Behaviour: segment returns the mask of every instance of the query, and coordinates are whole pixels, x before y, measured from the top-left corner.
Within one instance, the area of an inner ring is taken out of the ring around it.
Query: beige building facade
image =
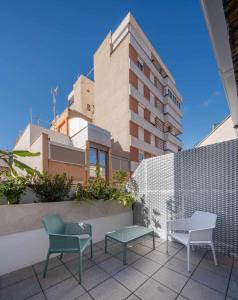
[[[132,15],[129,13],[114,32],[108,34],[94,54],[94,81],[80,74],[68,97],[68,106],[52,123],[50,129],[46,129],[30,124],[17,142],[14,149],[27,149],[41,152],[41,156],[37,158],[27,158],[27,163],[41,171],[46,171],[52,174],[64,172],[86,185],[89,178],[95,176],[95,168],[98,163],[101,173],[109,182],[114,171],[122,169],[131,174],[143,159],[159,155],[179,151],[183,147],[178,135],[182,133],[181,121],[182,117],[181,107],[182,97],[176,87],[175,81],[171,74]]]

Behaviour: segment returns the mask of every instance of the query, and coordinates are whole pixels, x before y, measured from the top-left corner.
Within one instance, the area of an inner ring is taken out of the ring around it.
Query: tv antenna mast
[[[54,88],[55,89],[51,88],[52,99],[53,105],[54,122],[55,124],[56,118],[56,98],[58,94],[58,87]]]

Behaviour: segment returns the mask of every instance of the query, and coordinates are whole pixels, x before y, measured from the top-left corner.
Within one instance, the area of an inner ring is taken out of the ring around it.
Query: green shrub
[[[107,182],[100,176],[99,172],[96,172],[96,178],[89,180],[89,186],[83,187],[80,183],[77,187],[76,192],[76,198],[78,201],[97,200],[101,199],[108,200],[114,200],[118,202],[125,207],[134,204],[134,198],[133,194],[128,192],[126,189],[126,181],[128,174],[124,171],[120,170],[114,173],[113,178],[112,185],[107,184]]]
[[[24,192],[27,186],[25,178],[24,178],[20,176],[15,176],[15,177],[8,175],[6,179],[0,182],[0,195],[6,197],[8,204],[17,204],[20,202],[20,198],[21,196]]]
[[[72,182],[72,178],[67,178],[66,174],[57,174],[51,177],[48,173],[44,172],[43,174],[37,174],[31,177],[30,181],[30,185],[31,189],[35,192],[36,196],[40,199],[41,202],[51,202],[64,201],[69,199],[69,193],[71,188]]]

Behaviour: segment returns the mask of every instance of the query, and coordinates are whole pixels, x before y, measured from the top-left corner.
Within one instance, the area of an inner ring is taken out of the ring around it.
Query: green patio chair
[[[81,283],[82,277],[82,258],[84,250],[90,245],[91,247],[91,258],[93,254],[92,243],[92,231],[91,224],[81,223],[65,223],[59,215],[55,214],[45,215],[42,220],[46,231],[49,237],[49,247],[47,255],[46,260],[43,276],[45,279],[48,265],[49,256],[54,253],[60,253],[60,259],[62,259],[64,253],[79,253],[79,283]]]

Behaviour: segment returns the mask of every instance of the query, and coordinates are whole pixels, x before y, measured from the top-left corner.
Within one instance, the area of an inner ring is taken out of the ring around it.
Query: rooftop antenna
[[[32,108],[29,108],[29,114],[30,120],[30,124],[32,124]]]
[[[56,115],[56,98],[58,94],[58,87],[54,88],[55,89],[51,88],[52,99],[53,105],[54,123],[54,127],[55,127]]]

